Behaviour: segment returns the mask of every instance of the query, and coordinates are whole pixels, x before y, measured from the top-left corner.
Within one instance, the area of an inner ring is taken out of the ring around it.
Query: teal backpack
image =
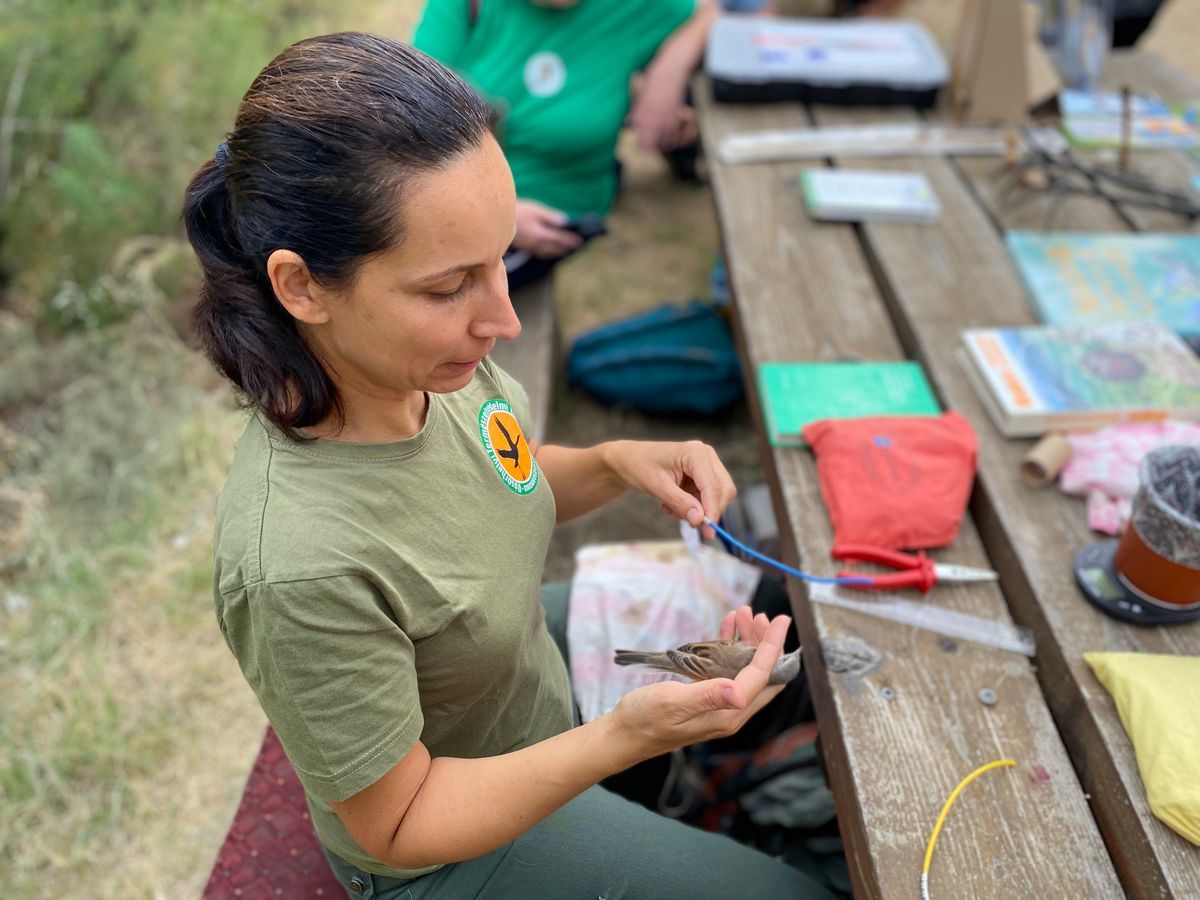
[[[570,349],[567,364],[569,384],[580,387],[601,402],[656,414],[713,415],[726,410],[744,396],[740,366],[728,324],[721,307],[695,300],[685,304],[669,304],[636,316],[601,326],[579,337]]]

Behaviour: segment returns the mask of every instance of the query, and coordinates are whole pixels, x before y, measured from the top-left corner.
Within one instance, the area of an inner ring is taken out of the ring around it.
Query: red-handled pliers
[[[849,544],[838,544],[831,549],[831,557],[840,560],[852,560],[875,563],[903,571],[894,574],[876,575],[846,570],[838,572],[838,578],[862,578],[860,583],[847,582],[842,586],[863,590],[878,590],[914,587],[925,593],[938,581],[955,582],[975,582],[994,581],[998,577],[995,571],[959,565],[935,563],[921,551],[914,555],[867,545]]]

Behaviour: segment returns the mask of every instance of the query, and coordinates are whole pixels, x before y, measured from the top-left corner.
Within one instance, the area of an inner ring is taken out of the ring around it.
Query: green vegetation
[[[97,327],[129,314],[124,298],[116,295],[105,277],[126,240],[139,235],[175,235],[180,197],[188,176],[211,152],[232,120],[240,95],[266,60],[288,43],[319,27],[323,4],[262,0],[247,3],[128,0],[21,0],[11,5],[0,28],[0,84],[9,85],[3,115],[10,124],[9,147],[0,150],[10,163],[0,176],[4,181],[0,265],[11,281],[10,291],[47,323],[58,328]]]

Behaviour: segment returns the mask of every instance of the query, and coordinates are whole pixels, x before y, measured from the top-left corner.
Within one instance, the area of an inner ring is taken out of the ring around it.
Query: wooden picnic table
[[[915,897],[927,840],[942,804],[961,778],[988,760],[1012,757],[1019,766],[989,772],[959,797],[939,841],[929,882],[933,897],[1200,897],[1200,852],[1151,814],[1130,743],[1108,695],[1082,659],[1083,652],[1111,650],[1200,655],[1200,624],[1145,629],[1108,618],[1082,599],[1070,568],[1075,551],[1099,539],[1087,529],[1082,500],[1022,483],[1018,462],[1032,442],[1002,438],[963,375],[954,353],[963,327],[1034,324],[1035,317],[1002,236],[1006,228],[1042,229],[1052,198],[1006,203],[999,158],[932,158],[826,161],[835,166],[913,170],[925,174],[943,206],[938,224],[817,224],[804,212],[797,176],[811,161],[726,165],[717,160],[717,144],[727,135],[746,131],[938,117],[907,110],[716,104],[700,78],[696,95],[735,304],[735,329],[783,540],[793,564],[829,574],[832,533],[810,451],[768,447],[753,376],[758,364],[777,361],[918,359],[944,405],[969,419],[980,439],[977,480],[969,511],[954,545],[933,555],[939,560],[997,569],[999,585],[937,585],[922,602],[1033,629],[1039,650],[1035,659],[813,602],[799,581],[788,586],[806,649],[834,636],[856,636],[883,652],[883,667],[865,678],[830,673],[818,652],[805,652],[828,772],[857,897]],[[1076,195],[1053,212],[1056,230],[1113,231],[1181,229],[1183,220],[1104,200]],[[1175,99],[1200,98],[1200,86],[1148,54],[1124,53],[1107,66],[1110,79]],[[1175,154],[1135,154],[1134,167],[1176,182],[1195,169]],[[980,701],[984,689],[997,695],[993,706]]]

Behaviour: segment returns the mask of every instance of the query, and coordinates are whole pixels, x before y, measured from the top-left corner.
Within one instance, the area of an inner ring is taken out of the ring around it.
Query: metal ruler
[[[871,593],[869,599],[857,591],[854,597],[849,590],[826,584],[810,584],[808,596],[815,602],[859,612],[879,618],[897,622],[952,637],[1034,657],[1036,653],[1034,637],[1030,629],[928,604],[911,601],[889,593]]]
[[[732,134],[719,141],[716,154],[722,163],[732,165],[761,162],[826,158],[969,155],[1003,156],[1009,148],[1009,136],[1004,128],[927,125],[922,123],[879,123],[853,126],[839,126],[770,130]],[[1061,134],[1044,129],[1035,131],[1039,148],[1052,153],[1059,152],[1067,145]]]

